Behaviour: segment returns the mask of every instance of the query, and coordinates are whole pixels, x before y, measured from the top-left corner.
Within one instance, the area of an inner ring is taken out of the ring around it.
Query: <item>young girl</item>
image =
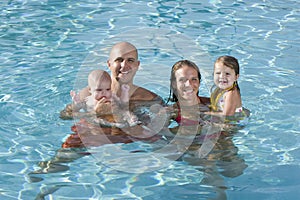
[[[236,113],[243,112],[242,103],[240,92],[240,89],[238,85],[237,81],[239,77],[239,64],[237,59],[231,56],[221,56],[215,61],[214,68],[214,78],[215,88],[211,95],[211,111],[215,114],[220,114],[226,116],[232,116]]]

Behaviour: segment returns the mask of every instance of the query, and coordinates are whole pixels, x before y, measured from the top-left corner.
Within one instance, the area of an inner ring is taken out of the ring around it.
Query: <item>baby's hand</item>
[[[130,86],[127,84],[123,84],[121,87],[122,92],[127,92],[128,93],[130,89]]]
[[[129,101],[130,98],[129,95],[130,86],[126,84],[123,84],[121,87],[121,91],[120,100],[124,103],[130,102]]]
[[[75,91],[71,90],[70,92],[70,96],[71,96],[73,102],[75,103],[79,103],[80,102],[80,98],[79,93],[78,95]]]
[[[110,100],[105,98],[103,98],[98,101],[96,101],[96,105],[94,107],[94,111],[99,115],[104,115],[111,114],[112,112],[112,104]]]

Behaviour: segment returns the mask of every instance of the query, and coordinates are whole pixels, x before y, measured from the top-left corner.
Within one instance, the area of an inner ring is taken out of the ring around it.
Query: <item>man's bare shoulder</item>
[[[133,94],[131,95],[130,100],[137,101],[149,101],[156,100],[161,97],[158,96],[158,95],[151,91],[145,88],[141,87],[137,87]]]

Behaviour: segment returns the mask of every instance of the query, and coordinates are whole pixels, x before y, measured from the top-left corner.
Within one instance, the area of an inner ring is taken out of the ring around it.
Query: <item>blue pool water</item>
[[[150,199],[295,199],[299,198],[300,176],[300,99],[299,90],[300,86],[298,61],[300,46],[300,12],[299,2],[295,0],[280,1],[272,0],[245,2],[241,1],[213,0],[197,3],[191,0],[171,1],[107,1],[93,0],[77,1],[15,0],[7,1],[0,2],[1,7],[0,18],[0,111],[1,115],[0,132],[1,137],[0,154],[0,199]],[[135,82],[156,92],[166,98],[168,94],[170,67],[179,59],[185,58],[195,61],[200,68],[204,79],[201,84],[201,94],[208,95],[211,84],[213,61],[220,55],[228,54],[238,58],[241,66],[241,75],[239,80],[244,106],[251,110],[252,115],[248,125],[237,132],[227,140],[221,142],[219,147],[205,158],[197,158],[191,151],[174,163],[165,160],[161,163],[154,161],[150,154],[128,154],[129,151],[142,149],[149,152],[164,145],[159,143],[151,144],[140,142],[129,144],[108,145],[92,150],[103,156],[103,160],[91,155],[82,157],[56,166],[59,170],[54,173],[38,173],[31,177],[29,174],[40,169],[38,162],[51,160],[58,154],[69,155],[68,152],[60,152],[61,143],[71,132],[70,128],[74,122],[59,119],[59,112],[70,100],[69,91],[84,86],[87,72],[92,69],[101,68],[105,69],[105,63],[109,49],[116,41],[127,40],[136,45],[140,53],[141,67],[136,77]],[[154,170],[147,170],[155,166],[159,166]]]

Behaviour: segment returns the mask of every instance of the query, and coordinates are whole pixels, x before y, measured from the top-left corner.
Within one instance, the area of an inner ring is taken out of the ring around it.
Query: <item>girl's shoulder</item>
[[[239,90],[235,87],[234,89],[230,90],[224,92],[223,97],[225,98],[229,96],[231,96],[235,97],[240,96],[240,94]]]

